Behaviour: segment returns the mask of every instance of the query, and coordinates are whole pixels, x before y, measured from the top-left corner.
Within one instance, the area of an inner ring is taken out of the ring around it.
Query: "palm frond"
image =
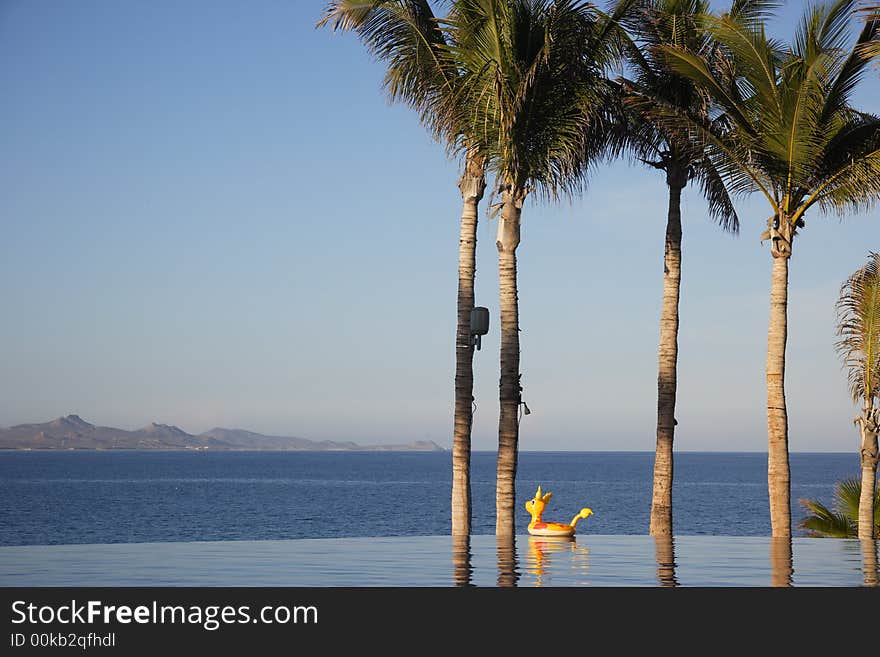
[[[701,121],[674,106],[656,100],[651,115],[663,125],[665,130],[687,133],[689,141],[702,151],[714,169],[724,182],[728,193],[733,197],[760,191],[775,209],[777,202],[774,194],[773,179],[759,166],[755,166],[755,160],[760,159],[760,146],[755,136],[740,133],[734,138],[730,137],[730,124],[735,122],[730,120],[727,115],[712,121]]]
[[[871,252],[865,265],[852,274],[841,286],[838,300],[836,304],[838,339],[835,344],[836,351],[848,371],[849,390],[854,404],[862,400],[877,398],[880,393],[880,254]]]
[[[809,536],[814,537],[847,538],[857,535],[857,528],[849,517],[841,513],[837,513],[829,509],[816,500],[801,499],[800,503],[811,514],[802,519],[799,524],[800,528],[806,531]]]
[[[880,8],[875,15],[869,16],[849,54],[843,62],[828,91],[825,108],[822,117],[822,122],[827,122],[835,113],[845,110],[849,103],[851,97],[872,57],[880,56]]]
[[[815,499],[802,499],[798,502],[809,513],[797,525],[806,532],[809,537],[854,538],[858,536],[858,513],[861,490],[861,479],[856,477],[848,477],[835,484],[833,496],[833,511]],[[876,487],[874,493],[874,535],[880,533],[880,487]]]
[[[782,110],[778,96],[778,68],[783,52],[782,46],[774,40],[767,37],[763,22],[751,23],[744,23],[729,15],[719,17],[706,17],[707,28],[718,43],[722,45],[736,64],[737,83],[747,89],[747,96],[753,97],[760,105],[764,111],[762,117],[765,122],[771,119],[779,120]]]
[[[774,16],[774,12],[784,4],[781,0],[733,0],[727,14],[737,21],[752,27],[762,24],[768,19]]]
[[[708,204],[708,210],[711,217],[716,220],[721,228],[732,233],[738,233],[740,228],[739,219],[727,185],[715,165],[709,157],[703,157],[694,163],[694,174],[699,183],[701,192]]]
[[[793,58],[797,63],[788,64],[779,99],[782,111],[778,124],[771,124],[765,132],[763,142],[767,153],[786,168],[785,178],[781,185],[783,193],[788,200],[787,213],[791,213],[801,200],[794,191],[803,189],[811,176],[824,149],[829,133],[821,121],[826,95],[825,81],[829,76],[827,57],[815,56],[809,63]]]
[[[866,113],[848,111],[838,113],[835,121],[828,126],[824,147],[815,162],[811,177],[802,184],[811,191],[802,204],[796,218],[802,215],[814,204],[818,204],[824,212],[842,214],[870,209],[880,198],[880,118]]]
[[[871,210],[880,198],[880,150],[875,150],[851,161],[848,165],[835,172],[818,188],[816,193],[810,197],[809,204],[801,208],[805,210],[816,202],[826,214],[844,215],[849,212],[857,213]]]
[[[876,59],[880,58],[880,41],[876,40],[871,41],[871,42],[864,44],[862,51],[868,58],[877,60]]]
[[[454,141],[460,136],[460,128],[453,119],[457,116],[449,110],[457,79],[457,72],[441,54],[448,40],[427,0],[335,0],[327,5],[317,26],[330,28],[335,31],[354,31],[375,58],[386,63],[384,87],[391,102],[401,102],[418,111],[422,122],[438,140]]]
[[[858,47],[860,54],[866,58],[869,62],[873,59],[875,66],[880,66],[880,36],[875,33],[875,37],[863,43]],[[875,26],[880,20],[880,4],[868,4],[857,9],[856,12],[867,26],[873,23]]]
[[[848,35],[850,21],[854,8],[854,0],[835,0],[830,4],[815,4],[806,8],[795,34],[792,51],[799,59],[809,62],[824,53],[843,51]]]
[[[834,495],[834,507],[837,512],[850,518],[858,519],[858,514],[861,490],[861,482],[859,478],[851,477],[842,480],[836,485]]]
[[[741,130],[750,136],[757,136],[759,127],[753,124],[751,118],[744,111],[743,105],[734,90],[723,83],[710,69],[708,62],[698,55],[674,46],[664,45],[659,47],[664,54],[669,67],[677,73],[691,80],[697,85],[707,91],[719,108],[733,119]]]

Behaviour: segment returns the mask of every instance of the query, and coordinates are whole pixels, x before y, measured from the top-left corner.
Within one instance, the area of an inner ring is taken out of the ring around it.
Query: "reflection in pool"
[[[878,586],[878,542],[849,539],[796,538],[779,540],[766,537],[690,536],[656,538],[646,535],[583,535],[564,539],[521,535],[504,539],[485,534],[455,539],[449,536],[437,536],[249,541],[0,547],[0,586],[301,586],[324,587],[352,586],[521,587],[654,587],[658,586],[741,587],[798,586],[856,587]]]
[[[655,536],[657,569],[657,578],[660,586],[669,587],[677,586],[678,582],[675,575],[675,565],[674,542],[673,536]]]
[[[551,586],[559,584],[569,586],[586,586],[590,584],[589,577],[589,548],[582,544],[579,545],[575,537],[548,537],[528,536],[528,550],[525,560],[525,567],[526,573],[533,577],[535,586]],[[564,552],[570,564],[568,576],[570,581],[554,582],[552,578],[554,574],[553,566],[554,556]]]
[[[869,586],[876,586],[880,585],[880,569],[878,569],[878,541],[860,540],[863,556],[864,585]]]
[[[625,537],[593,536],[587,538],[520,536],[515,539],[496,538],[497,586],[660,586],[665,587],[682,586],[879,586],[877,541],[822,539],[803,539],[716,537],[629,536]],[[459,586],[470,586],[481,583],[481,571],[472,564],[484,559],[479,549],[472,551],[470,537],[453,541],[454,583]],[[683,556],[677,560],[676,545],[681,545]],[[648,549],[653,544],[653,563],[649,560]],[[799,567],[795,570],[796,553]],[[488,537],[479,537],[481,544]]]
[[[514,541],[497,539],[498,586],[650,586],[673,587],[681,585],[676,571],[685,572],[685,585],[698,586],[879,586],[878,541],[769,538],[743,540],[739,537],[627,537],[623,542],[614,537],[592,537],[579,543],[576,537],[562,538],[523,536]],[[654,547],[654,579],[647,576],[646,547],[650,542]],[[466,554],[459,552],[457,564],[470,574],[475,573]],[[684,544],[686,556],[681,565],[676,562],[676,544]],[[795,578],[795,549],[802,558],[801,567]],[[591,570],[591,545],[596,546],[596,567]],[[517,547],[527,547],[524,558],[517,558]],[[860,546],[861,560],[854,549]],[[473,585],[469,578],[463,585]]]

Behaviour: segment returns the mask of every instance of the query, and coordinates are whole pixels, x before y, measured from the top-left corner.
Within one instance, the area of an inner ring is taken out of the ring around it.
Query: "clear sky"
[[[314,28],[325,1],[129,0],[0,0],[0,220],[3,254],[0,260],[0,425],[37,422],[73,412],[94,423],[133,429],[156,420],[197,433],[215,426],[247,428],[265,433],[372,443],[430,439],[451,446],[459,202],[456,165],[429,139],[410,110],[387,104],[381,88],[382,69],[354,37]],[[654,450],[656,363],[667,191],[661,173],[622,162],[598,170],[585,196],[554,207],[527,201],[518,255],[524,399],[533,413],[521,421],[521,450]],[[738,202],[743,232],[730,237],[709,222],[699,192],[688,188],[683,197],[683,270],[676,445],[679,450],[766,451],[764,368],[771,258],[758,239],[770,210],[756,197]],[[858,442],[844,373],[834,352],[834,305],[841,282],[880,246],[880,210],[840,221],[812,211],[796,244],[791,267],[787,385],[792,451],[856,451]],[[495,223],[481,213],[478,235],[477,303],[491,309],[491,328],[475,358],[475,450],[495,450],[497,443],[498,319]],[[872,71],[856,97],[862,109],[880,112],[880,70]],[[773,29],[789,37],[801,3],[789,1]]]

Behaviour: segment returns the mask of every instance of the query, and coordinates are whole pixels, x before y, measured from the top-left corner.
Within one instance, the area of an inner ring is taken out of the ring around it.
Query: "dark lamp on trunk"
[[[481,336],[487,334],[489,329],[489,310],[485,307],[475,307],[471,310],[470,317],[470,325],[471,345],[475,345],[477,350],[480,350],[481,344]]]

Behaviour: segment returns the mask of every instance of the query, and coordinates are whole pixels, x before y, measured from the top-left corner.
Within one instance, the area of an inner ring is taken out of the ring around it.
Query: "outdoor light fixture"
[[[470,319],[470,326],[471,346],[475,345],[477,350],[480,350],[481,344],[481,336],[488,333],[489,325],[489,310],[485,307],[475,307],[471,310]]]

